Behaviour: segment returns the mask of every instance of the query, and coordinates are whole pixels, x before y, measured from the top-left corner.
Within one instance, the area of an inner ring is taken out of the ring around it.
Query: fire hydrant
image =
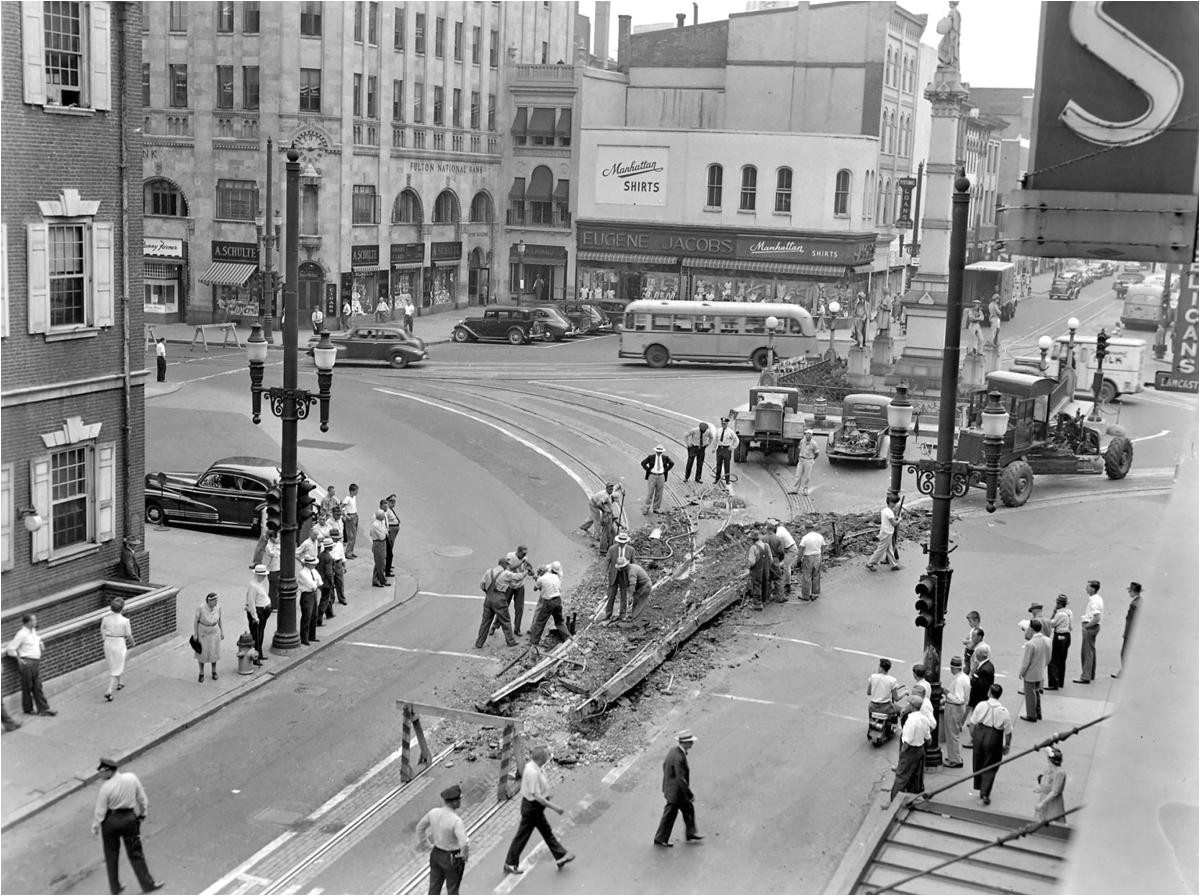
[[[237,645],[238,675],[250,675],[254,673],[254,663],[259,658],[252,635],[248,631],[243,633],[238,637]]]

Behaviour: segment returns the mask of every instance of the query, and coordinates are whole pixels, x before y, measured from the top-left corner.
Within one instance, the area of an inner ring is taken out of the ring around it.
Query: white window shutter
[[[49,263],[48,226],[44,223],[32,223],[26,225],[27,237],[28,319],[28,330],[30,334],[46,333],[49,329]]]
[[[98,223],[92,226],[92,283],[93,325],[97,327],[109,327],[113,325],[114,314],[114,229],[111,222]]]
[[[45,79],[43,3],[24,0],[21,4],[23,37],[22,44],[23,58],[24,102],[37,105],[44,105],[46,100]]]
[[[116,479],[115,466],[116,442],[97,443],[96,451],[96,541],[102,543],[113,539],[115,530],[115,495]]]
[[[0,468],[0,569],[7,570],[12,569],[14,564],[13,527],[14,518],[13,495],[13,468],[11,464],[7,464]]]
[[[111,19],[110,4],[106,2],[91,2],[90,7],[90,107],[97,110],[112,110],[111,33]]]
[[[31,503],[43,520],[43,525],[35,532],[31,533],[31,562],[35,563],[50,559],[53,522],[53,509],[51,501],[51,460],[49,454],[30,459]]]
[[[0,338],[9,338],[9,297],[7,251],[7,225],[3,223],[0,227]]]

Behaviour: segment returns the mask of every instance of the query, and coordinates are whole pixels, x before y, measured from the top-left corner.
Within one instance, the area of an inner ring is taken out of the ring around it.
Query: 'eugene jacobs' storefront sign
[[[841,265],[851,266],[870,263],[874,257],[876,237],[873,232],[815,235],[800,233],[741,233],[717,230],[654,228],[578,222],[578,248],[582,251],[610,251],[686,257],[700,257],[711,260],[729,260]]]

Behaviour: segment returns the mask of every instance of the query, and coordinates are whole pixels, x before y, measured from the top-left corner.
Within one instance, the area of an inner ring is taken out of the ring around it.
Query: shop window
[[[739,205],[739,211],[754,211],[756,207],[757,169],[753,166],[743,166],[742,171],[742,176]]]
[[[219,179],[217,184],[215,217],[219,219],[253,221],[258,211],[258,187],[256,181],[248,181]]]
[[[708,166],[707,173],[706,207],[713,208],[719,208],[722,204],[723,168],[720,164],[712,164]]]
[[[302,68],[300,72],[299,103],[299,112],[321,112],[321,70]]]
[[[176,186],[166,179],[154,179],[147,182],[144,186],[144,214],[157,216],[188,217],[189,213],[186,199]]]
[[[408,224],[421,223],[423,218],[420,200],[416,192],[411,189],[406,189],[397,196],[394,204],[392,214],[392,223],[401,223]]]
[[[833,211],[836,216],[844,216],[849,214],[849,198],[851,187],[851,172],[846,169],[841,169],[836,174],[835,181],[834,202]]]
[[[322,2],[301,2],[300,7],[300,35],[305,36],[313,36],[318,37],[322,35]]]
[[[379,224],[379,198],[374,185],[353,185],[352,194],[352,225]]]
[[[451,190],[444,190],[436,197],[432,223],[457,223],[459,219],[459,210],[457,198]]]
[[[651,314],[650,329],[657,331],[671,331],[673,323],[673,316],[669,314]]]
[[[144,303],[147,314],[172,314],[177,312],[177,283],[172,281],[146,281],[144,283]]]
[[[778,169],[774,212],[785,213],[791,213],[792,186],[792,169],[788,167]]]

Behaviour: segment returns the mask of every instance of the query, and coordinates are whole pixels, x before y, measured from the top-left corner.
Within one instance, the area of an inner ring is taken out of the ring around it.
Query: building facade
[[[4,163],[0,182],[0,359],[2,427],[0,503],[1,637],[11,639],[26,612],[36,614],[46,643],[42,676],[52,678],[102,659],[96,627],[112,596],[123,595],[140,646],[175,631],[175,590],[148,588],[149,558],[143,547],[144,395],[140,187],[136,166],[140,150],[139,124],[140,12],[135,3],[3,3],[3,101],[0,107]],[[18,688],[16,668],[5,660],[3,693]]]
[[[272,136],[276,148],[270,192],[275,210],[283,206],[283,152],[293,144],[301,151],[299,296],[302,310],[323,305],[326,315],[353,301],[369,314],[383,297],[391,310],[410,301],[421,314],[491,300],[508,286],[504,229],[506,160],[505,109],[518,105],[505,93],[509,70],[571,62],[576,4],[540,2],[287,2],[145,3],[142,71],[147,264],[146,311],[149,318],[203,322],[257,317],[264,244],[284,221],[266,221],[266,137]],[[518,97],[531,108],[562,98],[532,90]]]

